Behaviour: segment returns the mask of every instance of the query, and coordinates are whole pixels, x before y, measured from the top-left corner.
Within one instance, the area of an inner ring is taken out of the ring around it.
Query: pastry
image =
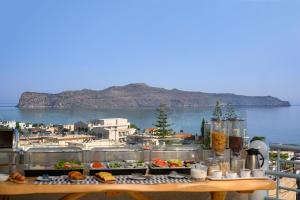
[[[9,178],[10,181],[17,183],[27,183],[26,178],[26,177],[22,175],[18,172],[15,172],[11,174]]]
[[[68,173],[68,175],[69,179],[76,180],[84,180],[85,178],[81,172],[76,171],[72,171]]]
[[[95,176],[101,180],[102,182],[109,183],[115,182],[116,179],[115,178],[111,173],[107,172],[98,172],[100,173],[96,173]]]

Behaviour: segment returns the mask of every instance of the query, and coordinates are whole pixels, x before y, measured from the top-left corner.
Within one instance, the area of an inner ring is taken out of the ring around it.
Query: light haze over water
[[[86,121],[94,119],[119,117],[128,118],[130,122],[135,124],[142,129],[152,127],[155,122],[155,109],[127,109],[99,110],[20,110],[15,107],[0,107],[0,120],[13,120],[37,123],[51,123],[64,124],[73,123],[79,121]],[[289,107],[267,107],[235,108],[240,117],[247,120],[247,129],[250,137],[257,136],[265,136],[268,142],[272,142],[296,144],[300,142],[299,126],[300,112],[300,106],[293,106]],[[207,120],[209,120],[211,116],[213,108],[205,108],[197,110],[191,109],[178,110],[178,109],[169,111],[169,121],[172,125],[172,129],[177,132],[182,131],[195,134],[199,134],[201,121],[203,117]]]

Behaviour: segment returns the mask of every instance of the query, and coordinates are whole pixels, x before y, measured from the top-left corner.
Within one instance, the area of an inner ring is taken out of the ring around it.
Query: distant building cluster
[[[164,138],[160,138],[157,134],[158,128],[152,127],[139,131],[136,126],[131,124],[126,118],[107,118],[105,119],[100,119],[92,120],[87,122],[79,121],[73,124],[50,124],[9,121],[0,121],[0,129],[3,128],[17,129],[20,135],[19,142],[21,146],[28,148],[33,145],[56,145],[82,147],[86,149],[100,146],[121,145],[129,144],[130,145],[142,145],[145,149],[154,145],[161,145],[172,142],[186,144],[192,143],[200,139],[196,136],[190,133],[185,133],[181,130],[180,133],[174,133]]]
[[[104,139],[118,143],[123,144],[121,143],[126,143],[127,136],[132,135],[136,132],[136,128],[131,128],[128,119],[122,118],[110,118],[108,119],[99,119],[88,122],[84,122],[80,121],[73,124],[69,124],[61,125],[53,124],[47,125],[42,123],[38,124],[29,123],[12,121],[0,121],[0,127],[5,128],[18,129],[21,136],[47,136],[60,135],[64,136],[72,134],[73,135],[81,135],[81,134],[94,136],[94,138],[100,139]]]

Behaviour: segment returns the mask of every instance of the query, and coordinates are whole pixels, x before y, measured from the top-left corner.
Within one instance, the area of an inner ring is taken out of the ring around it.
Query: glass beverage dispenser
[[[229,147],[231,151],[231,171],[233,171],[239,173],[241,168],[242,170],[245,166],[245,160],[241,158],[241,150],[242,152],[244,142],[243,141],[243,135],[245,127],[245,121],[240,119],[230,119],[232,120],[228,120],[228,124],[229,142]]]
[[[244,120],[236,119],[232,120],[229,120],[228,123],[229,143],[229,147],[233,156],[240,156],[240,153],[243,148],[244,141],[243,140],[243,134],[245,127],[245,125]]]
[[[229,120],[228,123],[229,143],[229,147],[233,156],[239,156],[241,151],[243,148],[243,138],[244,124],[244,120],[236,119],[232,120]]]
[[[223,156],[226,148],[226,142],[227,140],[225,124],[223,120],[216,119],[212,119],[211,134],[211,141],[212,147],[217,157],[218,156]]]

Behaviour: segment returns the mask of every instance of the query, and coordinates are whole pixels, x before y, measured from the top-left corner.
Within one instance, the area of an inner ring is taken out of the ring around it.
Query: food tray
[[[147,167],[144,167],[140,168],[100,168],[98,169],[94,168],[90,169],[90,170],[89,174],[91,175],[95,175],[95,173],[102,172],[108,172],[112,174],[113,175],[129,175],[135,173],[140,173],[145,174],[147,170]]]
[[[49,176],[53,176],[68,175],[69,172],[74,171],[78,171],[82,173],[83,173],[83,169],[24,169],[25,176],[28,177],[36,177],[41,176],[45,174],[48,174]]]
[[[226,181],[241,180],[266,180],[270,179],[270,178],[266,176],[264,177],[254,177],[244,178],[240,177],[234,178],[229,178],[223,177],[220,179],[214,178],[210,176],[208,176],[207,179],[215,181]]]
[[[150,165],[149,168],[150,169],[149,173],[155,175],[166,175],[170,174],[170,172],[174,171],[181,174],[186,174],[190,175],[190,172],[191,168],[189,167],[176,167],[172,168],[168,167],[161,168],[163,167],[155,167]]]

